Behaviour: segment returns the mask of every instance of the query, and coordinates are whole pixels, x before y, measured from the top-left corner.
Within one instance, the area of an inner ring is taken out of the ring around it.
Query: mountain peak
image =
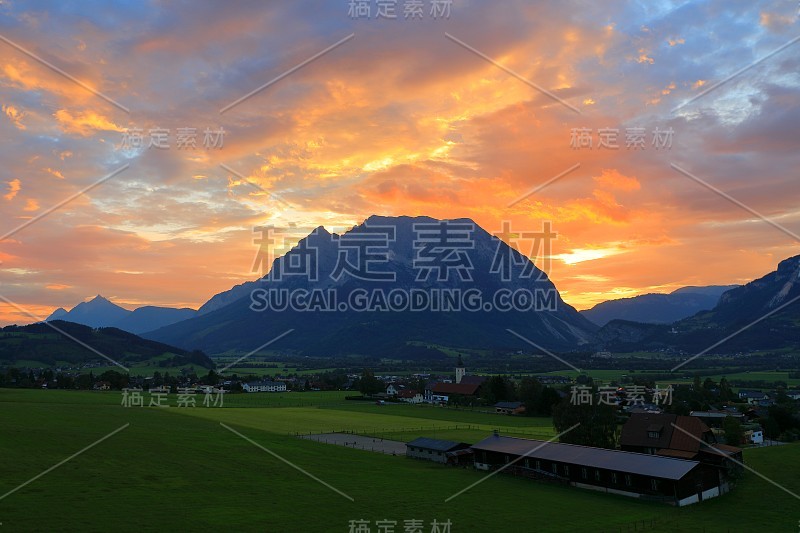
[[[788,274],[792,274],[796,272],[800,272],[800,255],[798,255],[781,261],[778,265],[777,270],[778,273],[784,275]]]

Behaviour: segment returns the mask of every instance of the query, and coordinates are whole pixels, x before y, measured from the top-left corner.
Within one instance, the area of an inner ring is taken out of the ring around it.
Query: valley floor
[[[495,429],[513,435],[544,439],[553,435],[550,419],[513,417],[424,406],[384,406],[344,400],[344,393],[293,393],[263,396],[258,400],[231,396],[224,407],[177,407],[173,396],[168,407],[122,407],[120,392],[85,392],[0,389],[2,475],[0,479],[0,523],[3,531],[130,531],[211,529],[272,532],[351,531],[351,521],[364,520],[374,532],[380,520],[397,521],[396,531],[404,531],[404,520],[422,520],[424,533],[431,531],[433,521],[451,521],[450,532],[493,531],[798,531],[800,500],[784,490],[800,494],[800,444],[745,450],[745,462],[770,481],[748,471],[731,494],[682,509],[620,497],[499,475],[486,479],[484,473],[297,438],[298,434],[347,431],[401,441],[426,436],[475,442]],[[444,501],[478,481],[472,488],[452,499]],[[118,432],[86,449],[114,431]]]

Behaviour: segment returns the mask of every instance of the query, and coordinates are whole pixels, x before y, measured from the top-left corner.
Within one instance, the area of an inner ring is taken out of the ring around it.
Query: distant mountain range
[[[655,324],[668,324],[693,315],[701,311],[709,310],[715,307],[723,293],[739,286],[735,285],[698,287],[690,286],[678,289],[668,294],[644,294],[629,298],[625,298],[603,302],[587,310],[581,311],[582,315],[599,326],[604,326],[609,322],[616,319]]]
[[[427,217],[372,217],[341,235],[331,234],[320,226],[285,255],[275,260],[269,274],[260,280],[240,285],[213,298],[193,318],[147,333],[146,337],[188,348],[199,348],[214,354],[230,350],[250,351],[290,329],[295,329],[270,347],[312,355],[368,354],[378,357],[391,357],[413,343],[489,349],[534,349],[506,330],[510,328],[544,348],[566,350],[588,343],[598,328],[562,300],[552,281],[526,257],[468,219],[442,221]],[[552,299],[547,310],[529,310],[523,305],[511,310],[486,309],[483,305],[473,311],[443,312],[429,309],[391,311],[346,309],[324,310],[270,309],[258,312],[251,309],[253,290],[278,292],[318,291],[333,295],[336,302],[345,302],[359,294],[373,296],[389,290],[425,293],[425,297],[434,298],[437,294],[474,291],[489,299],[499,291],[524,292]],[[388,230],[392,236],[383,262],[373,261],[373,271],[395,278],[391,283],[334,271],[343,266],[342,257],[352,264],[354,255],[366,240],[371,248],[364,248],[361,252],[375,255],[377,234]],[[415,236],[421,227],[426,228],[434,242],[447,225],[473,228],[454,250],[442,252],[432,244],[427,248],[415,247]],[[429,259],[470,266],[468,279],[463,279],[461,269],[455,268],[442,280],[441,270],[428,271],[421,282],[419,265]],[[280,274],[307,264],[313,252],[315,278]],[[492,272],[498,257],[507,258],[502,271],[508,280],[501,279],[500,271]]]
[[[131,333],[138,334],[157,329],[195,316],[197,311],[187,308],[174,308],[150,306],[140,307],[132,311],[122,308],[103,297],[99,295],[89,301],[80,303],[69,311],[59,307],[45,321],[61,320],[89,326],[94,328],[107,327],[114,327]]]
[[[798,328],[800,324],[800,255],[779,262],[777,270],[747,284],[724,292],[713,309],[701,312],[667,326],[661,325],[650,325],[629,321],[613,320],[604,326],[596,335],[596,341],[607,348],[617,350],[674,348],[689,351],[701,351],[726,338],[732,337],[713,349],[719,353],[733,353],[760,350],[800,347]]]
[[[401,359],[424,357],[424,345],[494,350],[539,350],[507,331],[511,329],[536,345],[549,350],[606,349],[619,351],[668,349],[697,350],[737,332],[719,351],[743,351],[800,345],[796,329],[800,321],[800,304],[791,300],[800,293],[800,255],[781,262],[776,271],[743,286],[684,287],[669,294],[652,294],[606,302],[580,313],[563,301],[551,280],[526,257],[468,219],[442,221],[427,217],[374,217],[338,236],[318,227],[289,252],[274,261],[268,276],[236,286],[212,297],[198,310],[144,306],[130,312],[99,296],[70,310],[58,309],[47,320],[67,320],[96,328],[110,326],[187,350],[199,349],[211,353],[251,351],[292,329],[268,348],[313,356],[358,354]],[[386,291],[420,292],[431,301],[437,294],[478,292],[484,300],[476,309],[457,311],[394,309],[338,307],[360,293],[366,300]],[[466,279],[458,269],[444,278],[429,274],[419,279],[421,260],[435,256],[433,245],[419,246],[418,227],[428,227],[429,237],[448,225],[470,227],[469,238],[437,259],[470,268]],[[501,310],[482,306],[501,291],[545,295],[551,305],[545,308]],[[392,233],[383,252],[385,260],[374,266],[373,272],[395,278],[390,284],[354,273],[351,254],[362,254],[376,264],[376,230]],[[312,309],[270,305],[268,309],[256,309],[267,301],[263,294],[291,294],[321,295],[329,303]],[[299,266],[313,266],[315,277],[296,275]],[[496,264],[499,257],[507,257],[502,280]]]

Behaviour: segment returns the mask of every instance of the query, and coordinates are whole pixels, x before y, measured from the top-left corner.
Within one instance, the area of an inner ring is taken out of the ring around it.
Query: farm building
[[[494,406],[496,410],[496,413],[501,414],[513,415],[522,414],[525,412],[525,405],[521,402],[497,402]]]
[[[624,425],[620,437],[620,446],[621,450],[697,461],[715,470],[720,485],[726,486],[733,473],[741,469],[743,458],[742,450],[738,447],[717,443],[713,431],[698,418],[691,416],[682,416],[671,414],[657,414],[643,413],[632,415]]]
[[[498,470],[535,479],[544,479],[589,489],[683,506],[714,497],[728,491],[728,484],[721,484],[716,470],[697,461],[615,450],[502,436],[495,434],[472,446],[475,456],[475,467],[484,470]]]
[[[433,461],[441,463],[457,463],[459,457],[469,452],[470,445],[466,443],[428,438],[420,437],[406,444],[406,455],[408,457]]]
[[[707,425],[712,428],[721,428],[723,425],[726,418],[734,418],[740,422],[744,422],[744,414],[737,411],[721,410],[711,410],[709,411],[691,411],[690,415],[698,418]]]
[[[250,393],[255,392],[284,392],[287,390],[285,382],[261,381],[256,382],[242,383],[242,389],[246,392]]]

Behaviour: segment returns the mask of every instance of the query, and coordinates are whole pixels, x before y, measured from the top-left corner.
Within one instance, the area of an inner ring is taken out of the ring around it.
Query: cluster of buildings
[[[393,381],[388,384],[385,392],[386,396],[410,403],[424,403],[447,404],[454,396],[478,398],[481,386],[486,382],[486,377],[468,375],[464,364],[459,354],[455,372],[455,379],[422,380],[426,382],[423,390],[414,389],[399,381]]]
[[[742,451],[738,448],[718,443],[712,430],[697,417],[665,414],[633,413],[623,427],[618,450],[504,436],[497,432],[476,444],[425,438],[419,438],[407,443],[407,457],[457,466],[469,466],[486,471],[499,471],[521,477],[548,481],[582,488],[683,506],[706,500],[728,492],[742,464]]]

